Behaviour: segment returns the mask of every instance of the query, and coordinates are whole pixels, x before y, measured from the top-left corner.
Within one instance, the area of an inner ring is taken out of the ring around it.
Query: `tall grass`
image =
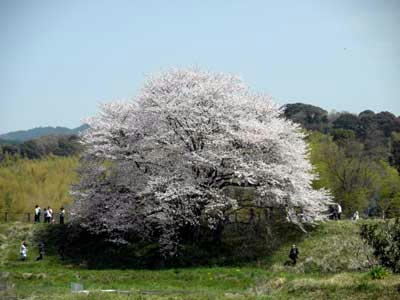
[[[71,202],[71,199],[68,191],[71,184],[77,181],[77,175],[76,171],[78,164],[78,157],[60,157],[50,156],[39,160],[31,160],[23,158],[6,158],[0,165],[0,211],[8,211],[16,213],[25,212],[31,212],[36,204],[40,205],[43,208],[49,206],[56,209]]]

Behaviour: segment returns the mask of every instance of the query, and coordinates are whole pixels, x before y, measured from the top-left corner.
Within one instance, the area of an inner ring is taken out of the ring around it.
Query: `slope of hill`
[[[7,140],[18,141],[22,142],[43,136],[52,135],[66,135],[77,134],[82,131],[88,128],[88,125],[84,124],[76,128],[71,129],[64,127],[39,127],[27,130],[23,130],[11,132],[5,134],[1,134],[0,137],[1,140]]]
[[[358,223],[350,221],[329,221],[320,226],[301,240],[290,240],[273,255],[246,265],[164,269],[156,270],[134,269],[89,269],[83,264],[78,265],[65,261],[61,261],[57,254],[48,251],[43,261],[34,261],[38,253],[34,238],[36,230],[42,230],[55,225],[14,223],[0,224],[0,280],[5,288],[0,293],[0,298],[25,299],[202,299],[367,299],[400,299],[400,275],[388,274],[384,279],[374,280],[368,273],[366,260],[370,259],[370,250],[364,247],[358,235]],[[297,267],[285,265],[289,248],[293,241],[297,243],[300,253]],[[28,260],[24,262],[19,261],[18,250],[22,239],[28,242]],[[83,294],[71,293],[71,282],[80,283],[87,292]],[[124,290],[124,293],[101,292],[107,289]],[[377,222],[371,220],[359,222]],[[55,241],[46,241],[49,245]]]

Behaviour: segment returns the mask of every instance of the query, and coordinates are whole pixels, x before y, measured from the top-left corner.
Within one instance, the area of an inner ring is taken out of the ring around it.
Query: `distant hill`
[[[53,135],[68,135],[77,134],[82,131],[88,128],[87,124],[83,125],[73,129],[70,129],[66,127],[39,127],[27,130],[23,130],[11,132],[4,134],[0,134],[0,145],[2,140],[6,140],[7,142],[12,141],[15,143],[27,141],[33,139],[44,136]]]

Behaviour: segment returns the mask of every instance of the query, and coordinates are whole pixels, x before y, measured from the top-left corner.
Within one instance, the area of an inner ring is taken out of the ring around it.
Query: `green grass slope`
[[[375,263],[369,248],[364,246],[358,235],[358,224],[348,221],[326,222],[305,236],[297,239],[291,239],[272,255],[244,265],[224,267],[205,267],[151,270],[118,269],[104,270],[89,270],[83,266],[62,262],[58,256],[46,256],[43,261],[36,262],[35,258],[38,254],[37,247],[33,243],[34,231],[47,225],[42,224],[38,225],[18,223],[0,224],[0,299],[218,299],[400,299],[400,275],[390,274],[383,279],[373,280],[368,273],[369,266]],[[296,243],[300,251],[298,266],[284,266],[288,258],[288,252],[292,243]],[[19,246],[22,239],[29,243],[28,261],[19,262]],[[82,284],[89,294],[72,293],[69,285],[73,282]],[[101,292],[102,289],[117,289],[129,293]]]

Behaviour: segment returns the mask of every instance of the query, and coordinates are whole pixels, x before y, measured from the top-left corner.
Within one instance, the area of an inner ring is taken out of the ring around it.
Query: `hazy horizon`
[[[301,102],[321,107],[329,112],[333,110],[357,113],[367,109],[377,112],[387,111],[400,116],[400,1],[393,0],[303,1],[204,1],[200,2],[182,1],[148,1],[144,2],[124,1],[16,1],[0,1],[0,38],[2,49],[0,55],[0,134],[46,126],[75,128],[81,125],[81,120],[97,113],[98,102],[134,98],[145,79],[144,75],[173,67],[185,67],[196,66],[213,71],[238,74],[255,91],[268,93],[280,104]]]

